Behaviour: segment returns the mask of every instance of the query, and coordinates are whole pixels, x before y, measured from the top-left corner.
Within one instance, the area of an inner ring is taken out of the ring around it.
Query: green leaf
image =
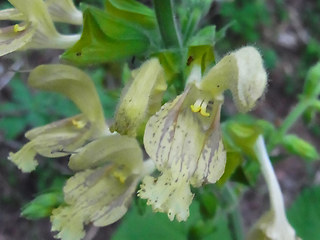
[[[241,154],[238,152],[228,152],[227,150],[227,158],[225,170],[222,176],[218,181],[217,184],[221,186],[222,185],[224,185],[226,181],[230,178],[243,161]]]
[[[216,32],[215,41],[217,42],[225,38],[226,36],[226,34],[230,27],[232,27],[235,23],[235,21],[232,21],[230,22],[224,26],[218,31]]]
[[[214,25],[209,25],[211,26],[207,26],[198,31],[195,36],[191,37],[188,44],[190,46],[209,45],[214,45],[215,41],[216,30],[216,26]]]
[[[299,156],[307,160],[316,160],[320,158],[319,154],[314,146],[302,139],[295,135],[290,134],[285,136],[282,141],[282,145],[285,147],[288,152]]]
[[[176,10],[178,17],[180,21],[181,31],[183,37],[184,43],[186,42],[194,35],[195,31],[198,27],[199,23],[203,17],[207,14],[213,1],[214,0],[200,0],[202,1],[194,0],[185,0],[178,2],[181,4],[177,4]]]
[[[157,56],[160,62],[160,63],[164,69],[166,74],[166,78],[167,78],[169,83],[173,81],[173,80],[181,71],[181,57],[180,53],[178,49],[174,50],[171,50],[159,52],[154,55]]]
[[[308,189],[306,189],[302,192],[289,209],[287,213],[288,219],[296,231],[297,235],[306,240],[318,240],[320,235],[320,209],[318,205],[320,201],[320,186],[315,186]]]
[[[33,200],[25,205],[22,209],[21,215],[26,218],[29,219],[37,219],[47,217],[51,215],[52,210],[61,204],[62,204],[63,200],[63,195],[62,191],[56,191],[58,192],[53,192],[42,194],[38,196]]]
[[[194,201],[190,208],[190,215],[189,219],[185,222],[180,222],[175,221],[171,222],[165,214],[157,213],[153,213],[149,205],[147,208],[146,212],[142,217],[138,211],[136,206],[132,206],[131,210],[127,214],[123,220],[122,223],[113,236],[111,240],[138,240],[145,239],[160,240],[167,239],[182,240],[186,240],[190,228],[195,225],[202,219],[199,212],[199,207],[198,202]],[[221,215],[223,216],[219,216],[214,223],[215,231],[204,238],[203,240],[218,239],[231,240],[225,216]]]
[[[142,31],[131,24],[127,21],[119,19],[113,18],[104,11],[88,6],[84,12],[84,28],[80,40],[71,48],[65,52],[62,56],[63,59],[71,61],[78,64],[86,64],[99,63],[113,61],[127,58],[132,56],[141,54],[149,49],[150,43],[149,39]]]
[[[146,40],[146,36],[136,27],[132,25],[129,21],[117,18],[115,18],[111,16],[104,11],[97,9],[93,7],[89,7],[86,11],[90,12],[93,21],[97,23],[104,34],[110,38],[116,40],[139,40],[143,41]]]
[[[210,233],[214,232],[215,229],[212,223],[208,221],[207,222],[201,221],[200,221],[195,224],[196,225],[191,226],[191,227],[188,234],[188,240],[201,240],[205,237],[209,235]]]
[[[146,28],[155,28],[156,26],[156,20],[154,11],[149,8],[141,3],[137,1],[133,0],[106,0],[105,4],[106,6],[106,12],[111,16],[128,20],[128,21]]]
[[[217,197],[215,196],[212,190],[208,184],[207,186],[205,186],[201,192],[201,194],[199,194],[196,196],[199,201],[200,205],[200,210],[201,214],[204,219],[208,219],[209,221],[213,221],[213,217],[214,217],[217,211],[218,205],[219,204],[218,201]]]
[[[251,186],[255,186],[259,176],[260,172],[260,166],[258,162],[259,161],[246,161],[244,165],[239,173],[241,174],[237,175],[237,178],[238,176],[240,181],[241,177],[242,179],[244,184],[248,183]],[[245,177],[245,179],[242,178],[243,177]]]
[[[222,129],[223,129],[224,137],[231,147],[237,150],[240,150],[247,155],[255,160],[255,156],[254,147],[257,137],[262,133],[262,131],[259,126],[257,126],[254,122],[250,123],[251,122],[245,123],[241,121],[239,121],[231,120],[224,123]]]
[[[255,123],[258,127],[259,128],[262,130],[263,134],[266,139],[270,137],[276,130],[275,126],[271,123],[265,120],[261,119],[260,119],[255,122]]]

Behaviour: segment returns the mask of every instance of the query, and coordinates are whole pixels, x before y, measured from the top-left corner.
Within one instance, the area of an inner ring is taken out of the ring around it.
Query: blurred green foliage
[[[231,30],[237,35],[240,35],[246,43],[250,42],[254,42],[260,39],[260,35],[259,28],[270,23],[270,18],[267,9],[266,1],[262,0],[239,0],[235,1],[226,1],[222,3],[221,10],[221,15],[225,18],[236,22],[231,26]]]
[[[317,206],[320,201],[320,189],[319,185],[304,189],[295,201],[289,209],[287,213],[289,221],[295,229],[298,236],[306,240],[318,240],[320,235],[320,208]]]
[[[214,221],[207,222],[203,222],[200,213],[200,207],[198,202],[194,201],[193,202],[190,208],[190,216],[186,222],[179,222],[175,221],[171,222],[165,214],[159,213],[153,213],[150,206],[147,207],[146,212],[142,215],[140,215],[135,205],[131,207],[130,211],[125,216],[122,223],[113,236],[111,240],[139,240],[144,239],[161,240],[165,239],[176,240],[184,240],[188,239],[197,240],[221,239],[226,240],[231,240],[231,238],[228,227],[226,217],[222,214],[216,217]]]

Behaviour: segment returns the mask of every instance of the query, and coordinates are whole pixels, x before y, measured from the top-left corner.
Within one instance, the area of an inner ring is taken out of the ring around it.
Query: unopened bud
[[[306,81],[305,82],[303,94],[308,97],[317,97],[320,93],[320,62],[317,63],[317,64],[310,69],[307,75]]]
[[[308,160],[314,160],[319,159],[319,155],[315,147],[309,143],[304,140],[300,138],[295,135],[288,135],[284,137],[283,142],[284,147],[286,148],[288,152],[295,154],[304,158]]]

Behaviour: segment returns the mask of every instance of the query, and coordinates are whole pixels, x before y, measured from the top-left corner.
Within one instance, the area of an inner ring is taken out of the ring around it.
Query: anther
[[[25,24],[24,26],[19,26],[19,24],[15,24],[13,28],[14,32],[16,32],[17,33],[22,31],[26,29],[26,28]]]
[[[201,107],[203,100],[199,99],[195,102],[196,103],[190,106],[192,111],[194,112],[198,112],[201,111]]]
[[[211,114],[206,111],[207,109],[207,102],[204,101],[201,106],[201,109],[200,114],[205,117],[209,117],[210,115]]]
[[[190,106],[192,111],[195,112],[200,112],[201,115],[205,117],[209,117],[210,115],[211,114],[207,112],[208,102],[204,100],[203,100],[200,99],[196,100],[195,104],[194,104]],[[209,104],[211,104],[210,101]]]
[[[75,127],[79,129],[83,128],[86,124],[85,122],[80,120],[80,121],[73,119],[72,118],[72,123]]]
[[[113,173],[113,176],[119,180],[121,184],[125,183],[126,178],[127,178],[123,172],[115,170]]]

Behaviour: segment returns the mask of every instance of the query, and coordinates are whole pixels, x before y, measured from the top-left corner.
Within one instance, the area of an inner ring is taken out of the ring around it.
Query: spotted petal
[[[138,178],[134,176],[129,177],[125,183],[122,183],[113,173],[113,166],[107,166],[92,170],[88,170],[77,173],[74,177],[70,178],[64,188],[66,206],[61,206],[53,211],[51,217],[52,227],[52,231],[58,231],[57,237],[63,240],[80,240],[84,235],[83,225],[92,222],[96,226],[105,226],[113,223],[122,217],[126,212],[132,195],[136,187],[138,180]]]
[[[164,105],[158,113],[149,119],[147,124],[144,137],[144,143],[147,152],[155,162],[159,171],[166,171],[169,169],[174,173],[173,176],[179,176],[183,170],[181,169],[187,169],[186,174],[189,179],[192,179],[192,184],[198,186],[205,182],[209,182],[214,183],[220,178],[224,171],[225,162],[226,156],[221,139],[221,133],[219,124],[221,103],[217,101],[214,106],[213,112],[209,118],[204,117],[191,111],[190,106],[194,100],[193,95],[193,89],[188,88],[183,94],[179,96],[173,101]]]
[[[156,178],[150,176],[146,176],[143,180],[141,187],[138,194],[142,199],[148,199],[147,204],[152,206],[153,210],[156,212],[163,212],[167,213],[170,220],[172,221],[175,217],[179,221],[186,221],[189,215],[189,207],[193,199],[193,195],[190,190],[190,185],[188,179],[184,178],[177,178],[173,177],[171,171],[165,171],[160,177]]]
[[[198,187],[207,182],[214,183],[222,176],[225,167],[226,155],[221,139],[221,134],[219,125],[221,101],[216,100],[213,106],[210,117],[205,117],[191,111],[190,106],[201,93],[196,90],[195,86],[190,86],[183,93],[174,100],[164,105],[158,113],[151,117],[147,124],[144,137],[144,143],[147,152],[155,162],[157,169],[163,173],[158,179],[153,179],[149,177],[145,178],[141,187],[140,196],[147,199],[154,209],[163,212],[167,212],[173,214],[168,218],[173,219],[176,214],[177,220],[186,220],[188,214],[187,210],[191,202],[192,196],[188,184]],[[163,197],[163,192],[167,192],[167,197]]]

